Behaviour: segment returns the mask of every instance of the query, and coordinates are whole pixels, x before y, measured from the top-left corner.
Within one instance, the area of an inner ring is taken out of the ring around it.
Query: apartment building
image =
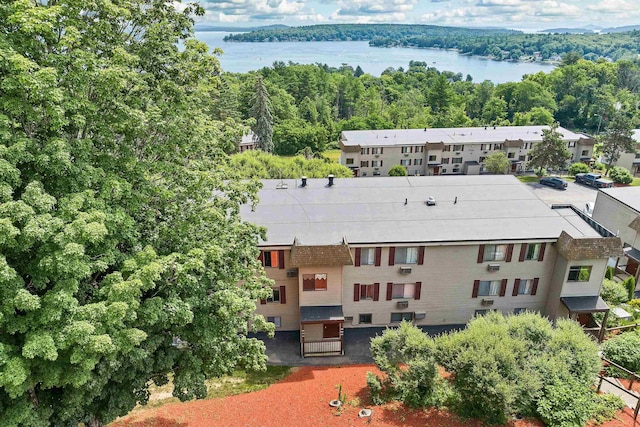
[[[603,189],[599,190],[593,210],[592,218],[618,235],[622,242],[624,255],[616,259],[616,268],[634,277],[637,285],[636,290],[640,289],[640,238],[640,187],[620,187]]]
[[[391,325],[407,320],[419,325],[461,324],[488,310],[516,313],[523,310],[535,310],[554,318],[608,310],[608,306],[598,297],[608,258],[621,255],[622,245],[617,237],[603,237],[571,209],[551,209],[513,176],[474,176],[391,177],[372,179],[341,179],[265,180],[259,194],[260,202],[256,207],[245,206],[241,212],[243,219],[267,227],[266,240],[260,242],[261,260],[268,276],[274,280],[273,297],[258,304],[258,312],[276,324],[277,330],[300,330],[302,356],[343,353],[343,329]],[[435,199],[435,205],[426,205],[428,197]]]
[[[459,128],[376,130],[354,131],[343,131],[340,142],[341,154],[340,163],[350,168],[356,176],[388,176],[389,169],[394,165],[403,165],[407,170],[408,175],[477,175],[483,171],[485,158],[496,151],[503,151],[511,162],[510,172],[515,173],[524,171],[532,148],[543,139],[542,131],[549,126],[517,126],[489,127]],[[594,139],[588,135],[572,132],[559,126],[558,130],[572,155],[567,164],[583,161],[590,161],[593,154]]]
[[[622,153],[619,159],[614,164],[614,165],[623,167],[629,170],[633,176],[640,176],[640,129],[634,129],[632,137],[636,142],[636,148],[635,152],[631,153]],[[600,160],[606,162],[605,158]]]

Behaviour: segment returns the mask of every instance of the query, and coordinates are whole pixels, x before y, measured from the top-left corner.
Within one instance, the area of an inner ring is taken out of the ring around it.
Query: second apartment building
[[[405,166],[408,175],[476,175],[484,170],[484,161],[488,155],[497,151],[503,151],[511,162],[510,172],[515,173],[524,171],[532,148],[543,139],[543,131],[549,126],[510,126],[488,127],[456,128],[343,131],[340,142],[341,154],[340,163],[350,168],[356,176],[388,176],[389,169],[394,165]],[[595,141],[592,137],[559,127],[558,132],[562,134],[568,150],[573,153],[567,165],[576,162],[587,162],[591,160]]]

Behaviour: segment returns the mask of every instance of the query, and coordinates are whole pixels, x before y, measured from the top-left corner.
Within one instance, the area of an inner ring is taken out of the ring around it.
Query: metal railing
[[[320,341],[303,341],[303,356],[316,355],[339,355],[343,354],[342,343],[342,339],[338,338],[334,339],[327,339]]]
[[[636,399],[636,404],[634,408],[634,420],[637,419],[638,413],[640,409],[640,395],[636,393],[631,390],[633,385],[635,381],[640,381],[640,377],[634,372],[630,371],[623,367],[603,357],[601,358],[605,365],[605,369],[608,366],[612,366],[628,375],[630,378],[630,383],[628,389],[623,387],[616,381],[611,381],[603,374],[604,370],[599,375],[600,380],[598,384],[597,391],[599,392],[604,381],[623,391]]]
[[[552,204],[551,209],[571,209],[603,237],[618,237],[614,233],[609,230],[596,221],[591,217],[573,205],[569,204]]]

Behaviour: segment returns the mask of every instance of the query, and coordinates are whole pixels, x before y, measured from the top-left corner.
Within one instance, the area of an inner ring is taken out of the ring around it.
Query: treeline
[[[498,29],[474,29],[428,25],[377,24],[333,24],[329,25],[319,25],[283,28],[272,28],[225,36],[224,41],[259,42],[302,41],[354,41],[371,40],[377,37],[399,40],[405,38],[419,36],[478,35],[509,33],[520,33],[514,30]]]
[[[345,66],[334,68],[323,65],[305,65],[277,63],[270,67],[246,74],[223,73],[219,97],[225,101],[215,103],[220,119],[233,118],[240,121],[249,119],[256,75],[261,75],[268,90],[273,121],[274,154],[293,155],[308,146],[315,153],[336,146],[342,130],[472,126],[493,125],[541,125],[559,121],[563,127],[593,134],[605,130],[614,115],[622,112],[631,117],[635,126],[640,125],[638,110],[640,103],[640,70],[637,63],[625,60],[613,63],[604,61],[593,62],[580,59],[578,54],[565,55],[563,64],[550,72],[528,75],[522,81],[497,84],[487,81],[476,83],[468,76],[435,69],[422,62],[411,62],[407,69],[388,68],[379,78],[363,73],[359,67]]]
[[[430,35],[394,37],[376,37],[370,40],[370,46],[389,47],[396,46],[426,48],[456,49],[463,54],[486,56],[499,60],[546,60],[571,52],[577,53],[585,59],[594,60],[601,58],[608,58],[614,60],[637,57],[640,52],[640,31],[629,31],[631,32],[604,34],[537,34],[503,33],[478,34],[452,33],[440,35]]]

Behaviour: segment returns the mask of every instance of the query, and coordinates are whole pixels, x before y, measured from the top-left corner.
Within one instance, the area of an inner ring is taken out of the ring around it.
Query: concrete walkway
[[[600,390],[605,393],[613,394],[619,396],[625,403],[628,407],[634,409],[638,403],[638,399],[639,393],[632,391],[633,396],[629,394],[609,383],[603,380]],[[607,377],[607,381],[608,380],[615,383],[624,388],[624,386],[615,378]]]
[[[273,339],[268,339],[264,333],[252,335],[264,341],[266,346],[266,353],[269,358],[268,364],[272,365],[295,366],[327,366],[374,363],[370,353],[370,339],[380,334],[387,328],[379,327],[370,328],[349,328],[344,330],[344,356],[301,357],[300,340],[299,331],[277,331]],[[466,325],[447,325],[443,326],[424,326],[420,328],[432,337],[449,331],[462,329]]]

